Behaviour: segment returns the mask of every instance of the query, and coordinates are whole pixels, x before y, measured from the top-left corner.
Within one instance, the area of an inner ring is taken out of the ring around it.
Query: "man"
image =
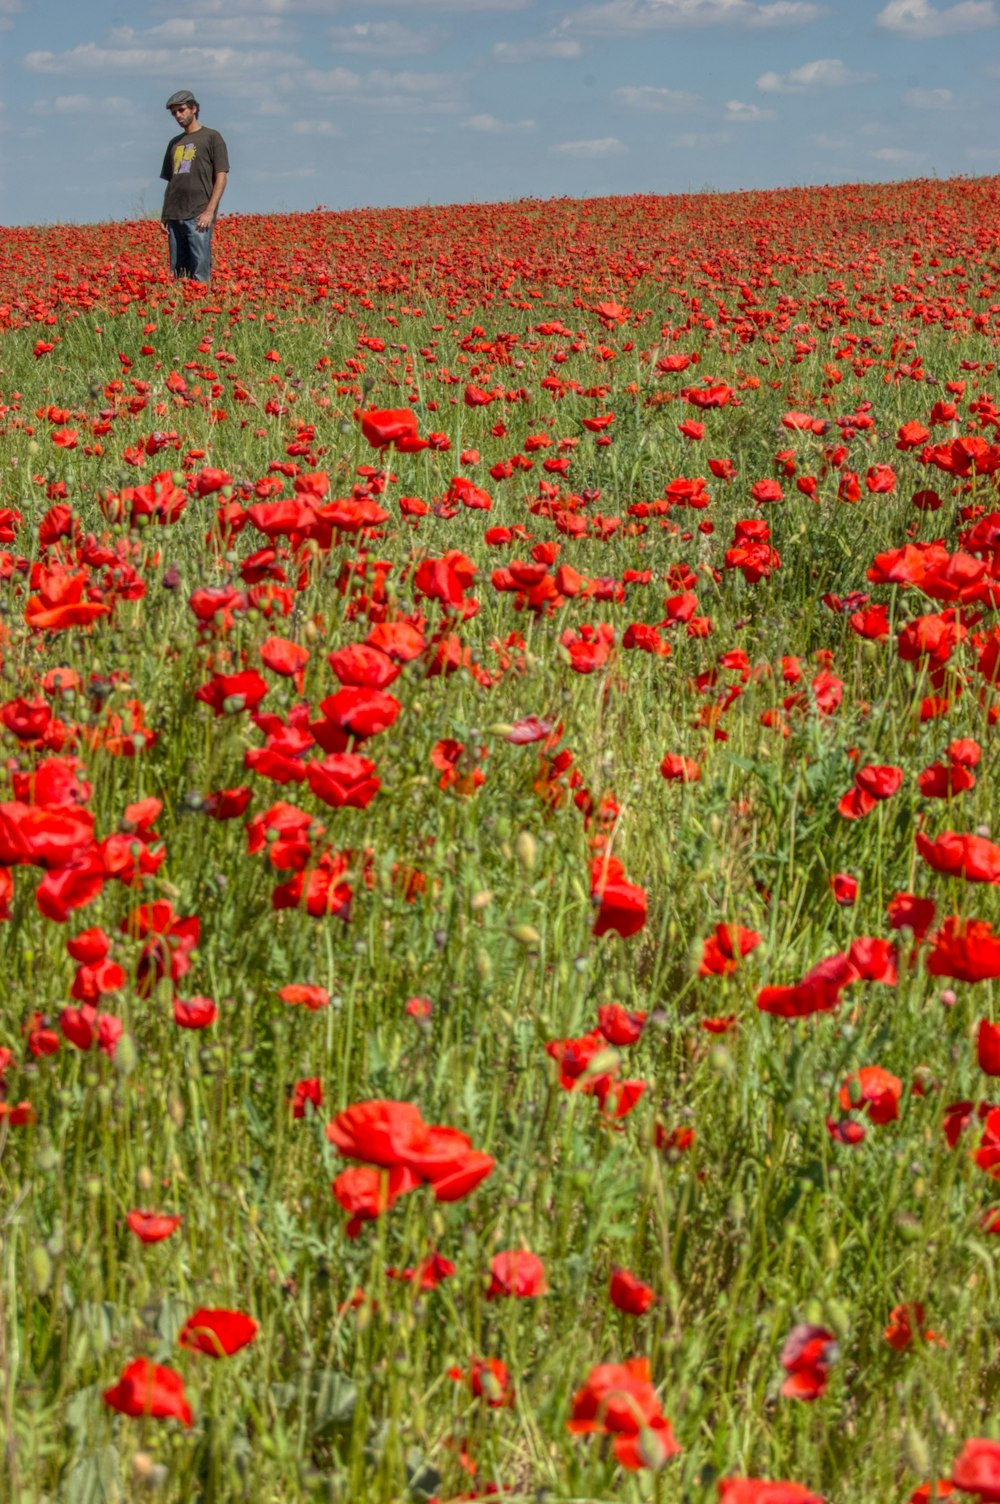
[[[189,90],[181,90],[171,96],[165,104],[182,131],[168,143],[160,176],[167,182],[160,222],[168,235],[171,273],[176,277],[186,277],[205,283],[210,281],[212,231],[229,173],[229,160],[225,142],[217,131],[201,125],[199,118],[200,105]]]

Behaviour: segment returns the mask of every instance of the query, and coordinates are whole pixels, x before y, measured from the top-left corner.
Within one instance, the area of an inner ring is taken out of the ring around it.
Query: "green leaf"
[[[117,1450],[109,1445],[75,1461],[61,1483],[59,1494],[60,1504],[118,1504],[122,1497],[118,1482],[119,1472],[119,1460]]]
[[[357,1402],[357,1387],[352,1381],[333,1370],[325,1370],[314,1375],[311,1385],[314,1403],[312,1431],[314,1436],[328,1429],[347,1425],[352,1420]]]
[[[426,1504],[439,1493],[443,1477],[436,1468],[421,1457],[419,1453],[411,1451],[407,1456],[406,1465],[407,1485],[412,1496],[422,1504]]]

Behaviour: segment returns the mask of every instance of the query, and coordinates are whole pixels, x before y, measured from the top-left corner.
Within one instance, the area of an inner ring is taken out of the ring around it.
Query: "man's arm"
[[[219,172],[214,176],[212,193],[207,206],[197,218],[197,226],[200,231],[206,231],[212,227],[218,211],[218,207],[226,187],[228,172]]]

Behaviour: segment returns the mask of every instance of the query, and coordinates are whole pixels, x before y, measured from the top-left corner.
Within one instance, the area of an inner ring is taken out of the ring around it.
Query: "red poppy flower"
[[[188,1000],[174,999],[173,1012],[174,1021],[179,1027],[190,1030],[201,1030],[211,1026],[218,1018],[218,1007],[212,999],[204,996],[195,996]]]
[[[1000,1027],[985,1019],[979,1022],[977,1037],[977,1056],[980,1069],[990,1076],[1000,1076]]]
[[[315,795],[330,807],[366,809],[381,788],[381,781],[375,774],[375,763],[359,754],[342,752],[331,754],[321,761],[309,763],[306,768],[309,785]]]
[[[192,1412],[185,1395],[182,1377],[171,1368],[153,1364],[149,1359],[143,1357],[134,1360],[125,1367],[117,1383],[103,1392],[104,1403],[110,1408],[131,1417],[176,1418],[187,1428],[193,1424]]]
[[[328,990],[321,986],[310,984],[288,984],[278,992],[279,999],[291,1006],[301,1005],[311,1012],[317,1012],[328,1006],[330,1000]]]
[[[497,1358],[480,1359],[476,1358],[472,1362],[467,1373],[457,1366],[448,1369],[448,1377],[457,1382],[467,1384],[475,1398],[484,1398],[490,1408],[504,1408],[514,1403],[514,1392],[506,1365]]]
[[[864,1067],[848,1076],[840,1089],[839,1100],[842,1109],[861,1108],[866,1111],[872,1124],[881,1125],[897,1120],[902,1081],[878,1065]]]
[[[401,1281],[414,1284],[422,1291],[434,1290],[446,1279],[451,1277],[456,1271],[456,1264],[436,1252],[430,1254],[416,1266],[403,1269],[388,1268],[386,1272],[389,1277]]]
[[[719,1504],[824,1504],[823,1499],[803,1486],[794,1482],[733,1478],[726,1478],[719,1481]]]
[[[432,1187],[435,1199],[440,1202],[451,1202],[463,1199],[491,1174],[496,1165],[493,1157],[482,1151],[470,1149],[449,1160],[447,1168],[441,1167],[433,1177],[425,1175]]]
[[[215,1358],[231,1356],[254,1340],[259,1326],[255,1319],[239,1311],[222,1308],[200,1308],[188,1318],[178,1336],[179,1346],[199,1351]]]
[[[332,1188],[337,1201],[350,1214],[346,1229],[347,1236],[352,1239],[358,1237],[365,1222],[377,1219],[392,1206],[399,1197],[415,1189],[421,1181],[409,1170],[399,1166],[386,1170],[370,1165],[362,1165],[342,1171],[334,1180]]]
[[[542,1260],[532,1252],[523,1249],[499,1252],[491,1260],[491,1281],[485,1295],[489,1299],[507,1296],[521,1298],[534,1298],[546,1295],[549,1289]]]
[[[985,1114],[981,1141],[973,1156],[977,1167],[983,1169],[994,1179],[1000,1179],[1000,1109],[992,1108]],[[967,1116],[957,1117],[957,1106],[955,1115],[947,1125],[955,1134],[956,1139],[961,1128],[971,1119]]]
[[[829,1368],[839,1355],[834,1334],[823,1327],[810,1324],[800,1324],[793,1328],[786,1340],[779,1359],[788,1374],[781,1391],[783,1395],[810,1402],[820,1397],[827,1387]]]
[[[361,414],[361,430],[371,447],[381,450],[390,444],[399,450],[409,451],[413,444],[425,448],[428,442],[417,438],[417,415],[412,408],[373,408]]]
[[[205,794],[200,807],[201,814],[220,821],[241,818],[246,812],[252,797],[252,792],[248,784],[234,788],[220,790]]]
[[[162,1241],[170,1237],[182,1223],[182,1217],[153,1212],[135,1210],[129,1212],[126,1217],[126,1223],[130,1230],[144,1243],[154,1243]]]
[[[282,637],[270,636],[262,643],[260,649],[260,657],[265,666],[277,675],[294,679],[297,688],[301,691],[305,668],[310,656],[309,651],[301,645]]]
[[[415,660],[426,650],[427,642],[421,630],[410,621],[399,620],[375,624],[365,640],[365,645],[376,648],[397,664],[404,664]]]
[[[932,899],[919,897],[906,893],[897,893],[889,902],[887,909],[890,926],[893,930],[910,929],[913,933],[916,940],[922,940],[933,922],[936,914],[936,906]]]
[[[355,643],[328,653],[328,662],[333,672],[342,685],[384,691],[401,673],[400,665],[379,648],[362,643]]]
[[[618,1080],[609,1075],[604,1075],[594,1079],[591,1084],[593,1092],[598,1101],[602,1116],[609,1121],[618,1121],[630,1114],[647,1090],[647,1083],[642,1080]]]
[[[268,692],[268,684],[256,670],[245,670],[235,675],[214,674],[210,680],[195,691],[195,699],[211,706],[216,717],[240,713],[246,710],[254,710]]]
[[[863,1124],[849,1118],[838,1120],[828,1116],[826,1120],[827,1131],[832,1139],[836,1142],[849,1147],[855,1147],[864,1141],[867,1135],[867,1131]]]
[[[915,839],[918,852],[934,870],[945,875],[962,877],[969,881],[1000,884],[1000,846],[981,836],[945,831],[934,842],[922,832],[917,832]]]
[[[774,986],[762,988],[757,994],[756,1005],[761,1011],[784,1017],[797,1017],[834,1009],[839,1004],[843,988],[857,979],[857,973],[847,954],[837,953],[817,964],[799,983],[788,986]]]
[[[91,812],[80,808],[31,806],[17,801],[0,803],[0,864],[7,866],[22,864],[36,865],[49,869],[61,869],[86,858],[94,845],[94,817]]]
[[[324,699],[319,706],[325,721],[312,722],[310,729],[319,745],[329,752],[344,751],[347,736],[360,741],[385,731],[394,724],[402,708],[400,702],[392,696],[366,686],[345,686],[335,694]]]
[[[858,979],[894,986],[898,981],[896,948],[890,941],[875,937],[859,936],[853,941],[847,954],[848,963],[853,967]]]
[[[939,929],[930,935],[926,965],[928,974],[972,982],[1000,978],[1000,935],[995,935],[989,922],[974,919],[964,920],[956,916],[948,916]]]
[[[642,930],[646,923],[647,911],[647,895],[642,888],[625,880],[623,866],[616,857],[599,856],[593,860],[591,879],[592,896],[598,907],[592,933],[597,938],[612,930],[623,938],[628,938]]]
[[[622,1048],[634,1043],[641,1037],[646,1019],[646,1013],[641,1011],[631,1012],[618,1003],[609,1003],[598,1008],[598,1028],[608,1043]]]
[[[428,1139],[428,1129],[417,1106],[407,1102],[387,1100],[372,1100],[349,1107],[327,1126],[325,1135],[344,1157],[388,1168],[401,1165],[407,1153],[424,1147]]]
[[[301,1120],[306,1117],[307,1105],[311,1106],[314,1112],[318,1112],[323,1102],[323,1091],[320,1078],[300,1078],[295,1083],[290,1098],[292,1115],[295,1120]]]
[[[978,743],[972,738],[960,738],[952,741],[947,748],[947,755],[951,763],[970,769],[978,766],[981,758],[981,749]]]
[[[486,775],[477,764],[488,756],[488,747],[467,745],[453,738],[444,738],[437,741],[431,751],[431,764],[443,774],[438,784],[442,790],[453,788],[459,796],[468,797],[485,783]]]
[[[830,886],[835,902],[844,907],[850,907],[856,902],[859,889],[858,881],[852,876],[842,872],[831,875]]]
[[[925,1308],[921,1302],[911,1302],[898,1305],[891,1311],[889,1321],[883,1333],[885,1341],[896,1351],[903,1352],[914,1343],[915,1337],[926,1343],[941,1341],[933,1331],[924,1327],[925,1317]]]
[[[760,942],[761,937],[759,933],[738,925],[723,924],[716,925],[715,933],[704,940],[702,956],[698,971],[700,978],[711,975],[728,976],[736,970],[740,959],[750,953]]]
[[[1000,1499],[1000,1443],[987,1439],[975,1438],[966,1441],[952,1469],[951,1483],[962,1492],[975,1494],[979,1504],[997,1504]]]
[[[635,1357],[620,1364],[601,1364],[592,1368],[583,1387],[574,1394],[572,1412],[566,1428],[575,1435],[600,1432],[614,1436],[613,1450],[618,1461],[630,1471],[654,1464],[658,1466],[680,1451],[670,1423],[662,1414],[660,1403],[650,1379],[649,1360]]]
[[[609,1298],[616,1308],[628,1314],[638,1316],[646,1313],[656,1301],[656,1295],[653,1289],[627,1270],[616,1267],[612,1271],[609,1288]]]
[[[958,763],[944,764],[939,762],[927,766],[918,776],[918,788],[922,796],[926,798],[949,799],[976,786],[976,776],[966,767]]]
[[[696,761],[680,754],[667,754],[661,762],[660,771],[665,780],[689,783],[698,782],[701,777],[701,767]]]

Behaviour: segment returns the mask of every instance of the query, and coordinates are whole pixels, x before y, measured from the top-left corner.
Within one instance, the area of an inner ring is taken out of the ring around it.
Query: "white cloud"
[[[113,28],[108,35],[108,42],[117,47],[163,43],[198,46],[217,44],[249,45],[254,44],[272,45],[277,41],[289,41],[291,37],[281,16],[214,18],[177,15],[142,32],[127,26]]]
[[[519,64],[537,61],[570,60],[577,58],[581,55],[582,50],[580,42],[567,38],[540,38],[514,42],[499,42],[494,44],[492,50],[493,57],[498,63]]]
[[[613,136],[590,140],[573,140],[557,144],[549,148],[552,154],[564,156],[597,157],[615,155],[626,150],[623,142]]]
[[[245,16],[252,13],[277,15],[308,14],[330,17],[344,11],[355,11],[366,8],[370,0],[189,0],[184,7],[196,16],[217,15]],[[421,14],[433,12],[471,14],[490,12],[516,12],[530,8],[535,0],[419,0]],[[412,14],[415,8],[415,0],[380,0],[380,10],[408,10]]]
[[[341,133],[333,123],[324,119],[307,119],[294,122],[291,126],[291,132],[298,135],[339,136]]]
[[[337,26],[330,28],[329,35],[332,48],[337,53],[360,55],[401,55],[412,56],[426,54],[432,46],[433,38],[429,33],[420,33],[396,21],[363,22],[347,26]]]
[[[835,88],[874,82],[877,75],[850,69],[839,59],[823,58],[807,63],[783,75],[776,72],[768,72],[757,78],[757,86],[762,92],[780,94],[804,93],[816,89]]]
[[[905,148],[886,146],[871,151],[867,154],[872,159],[892,165],[901,165],[912,166],[925,160],[925,154]]]
[[[422,12],[436,11],[444,13],[457,13],[465,14],[494,11],[514,12],[531,8],[535,0],[420,0],[420,8]],[[415,0],[381,0],[382,9],[398,8],[413,11]],[[338,0],[306,0],[308,8],[325,10],[338,8]],[[358,0],[343,0],[342,8],[355,8]]]
[[[724,116],[725,121],[732,123],[745,123],[749,124],[774,120],[777,112],[757,105],[736,100],[726,101]]]
[[[791,24],[803,24],[820,18],[826,12],[827,6],[820,4],[800,3],[796,0],[773,0],[773,3],[759,5],[755,7],[755,13],[748,24],[758,27],[768,28]]]
[[[512,134],[536,130],[536,122],[531,119],[527,119],[505,122],[490,114],[477,114],[467,118],[464,122],[465,126],[474,131],[487,134]]]
[[[201,80],[229,81],[235,73],[243,77],[256,72],[270,77],[275,68],[300,68],[300,60],[293,54],[270,51],[244,52],[231,47],[210,48],[200,47],[159,48],[137,47],[110,48],[87,42],[65,52],[35,51],[26,54],[24,65],[29,71],[53,76],[66,75],[74,76],[125,73],[133,75],[142,73],[171,78],[193,74]]]
[[[806,0],[775,0],[771,3],[758,3],[754,0],[604,0],[604,3],[586,6],[567,23],[574,30],[591,34],[619,36],[641,34],[653,30],[735,25],[756,28],[774,28],[811,22],[825,13],[827,6]]]
[[[331,70],[307,70],[292,84],[303,85],[320,93],[351,97],[354,104],[362,97],[368,103],[376,96],[415,96],[439,93],[452,87],[452,79],[446,74],[419,73],[409,70],[393,72],[378,68],[364,75],[344,68],[335,68]]]
[[[14,23],[12,17],[21,11],[22,7],[21,0],[0,0],[0,32],[12,29]]]
[[[649,112],[672,114],[683,114],[699,108],[703,102],[699,95],[683,91],[647,85],[637,86],[624,86],[614,91],[612,97],[629,108]]]
[[[445,73],[425,73],[408,70],[374,69],[364,73],[339,67],[327,70],[315,69],[298,70],[279,75],[275,82],[284,95],[299,98],[304,91],[318,96],[333,109],[339,105],[384,114],[402,114],[408,117],[407,131],[413,132],[418,116],[422,119],[429,115],[454,114],[460,110],[468,110],[468,100],[464,98],[464,80]]]
[[[912,88],[906,91],[903,96],[903,102],[911,108],[922,110],[935,110],[951,108],[955,102],[952,91],[945,88]]]
[[[998,24],[994,0],[964,0],[940,10],[935,8],[928,0],[890,0],[876,18],[876,24],[882,28],[904,38],[919,40],[934,39],[988,29]]]
[[[729,143],[732,138],[727,132],[685,132],[671,137],[671,145],[679,149],[688,150],[703,150]]]
[[[31,105],[31,113],[41,115],[98,112],[102,115],[108,112],[117,113],[131,113],[134,108],[133,103],[125,97],[110,95],[67,94],[57,96],[52,99],[38,99]]]

